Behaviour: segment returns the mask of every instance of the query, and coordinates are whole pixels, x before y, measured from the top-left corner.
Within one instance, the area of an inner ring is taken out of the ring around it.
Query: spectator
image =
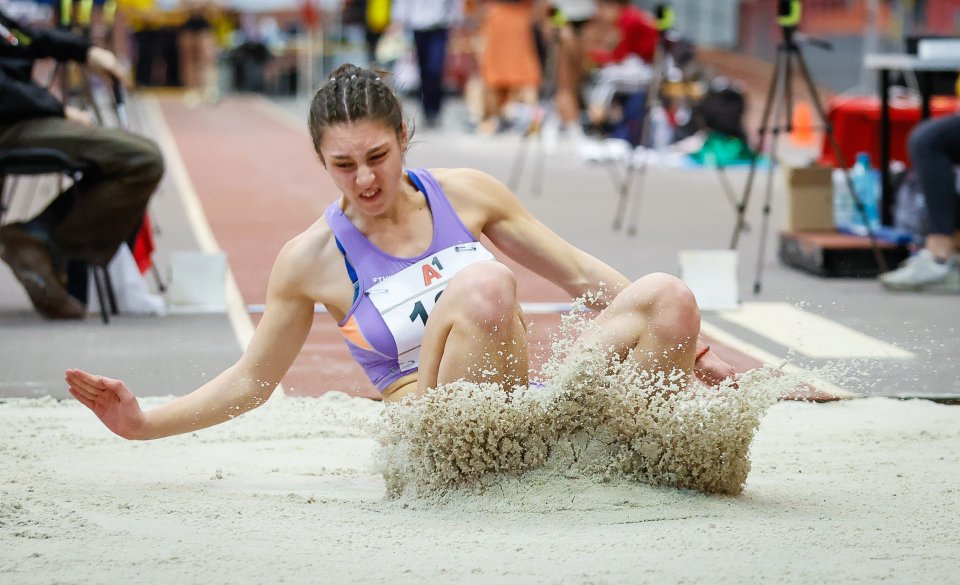
[[[165,7],[168,3],[155,0],[121,0],[117,9],[132,29],[135,55],[135,82],[138,87],[163,86],[174,87],[182,85],[178,44],[178,35],[182,22],[182,15]]]
[[[463,19],[463,0],[393,0],[391,8],[391,19],[399,26],[403,26],[413,32],[418,65],[420,73],[421,98],[426,128],[435,128],[439,126],[443,99],[443,77],[449,30]]]
[[[609,117],[609,111],[614,94],[618,92],[637,93],[646,86],[652,73],[648,65],[654,58],[658,36],[658,32],[650,16],[625,0],[598,0],[596,18],[601,25],[614,27],[616,42],[612,48],[594,48],[589,53],[591,60],[601,67],[596,82],[588,101],[588,113],[593,125],[603,124]]]
[[[557,75],[555,103],[562,130],[579,130],[581,96],[580,94],[583,76],[583,63],[585,56],[583,41],[583,30],[593,17],[596,11],[596,4],[594,0],[554,0],[553,4],[556,10],[554,21],[557,27]]]
[[[378,62],[376,53],[379,42],[385,32],[388,28],[391,22],[391,0],[365,0],[365,7],[364,21],[365,27],[365,39],[367,51],[368,62],[372,64]]]
[[[912,130],[908,143],[909,153],[920,182],[929,215],[929,230],[922,250],[908,259],[898,269],[880,275],[881,284],[891,290],[960,293],[960,264],[957,252],[957,238],[960,225],[960,206],[958,202],[957,178],[954,169],[960,162],[960,114],[954,114],[925,121]]]
[[[178,37],[179,61],[182,84],[187,88],[186,98],[189,104],[201,101],[214,102],[219,98],[219,83],[216,65],[216,42],[211,20],[213,8],[208,0],[183,0],[188,17],[181,27]]]
[[[513,101],[520,103],[526,110],[516,117],[527,119],[529,131],[533,129],[529,125],[538,123],[539,112],[536,108],[542,73],[534,36],[533,24],[540,21],[544,6],[540,0],[492,0],[486,4],[481,31],[482,45],[480,69],[486,92],[486,118],[480,128],[481,132],[490,133],[502,127],[508,117],[505,108]]]
[[[80,184],[62,193],[37,216],[25,222],[0,227],[0,255],[24,287],[37,311],[51,319],[83,318],[85,307],[64,289],[63,274],[68,260],[79,259],[93,265],[105,265],[141,222],[148,200],[164,173],[161,156],[154,142],[118,129],[90,126],[90,115],[62,103],[31,78],[34,59],[50,57],[84,63],[97,72],[119,79],[125,76],[113,53],[67,33],[55,30],[33,30],[14,21],[0,10],[0,140],[0,149],[27,147],[47,147],[57,149],[92,166]]]

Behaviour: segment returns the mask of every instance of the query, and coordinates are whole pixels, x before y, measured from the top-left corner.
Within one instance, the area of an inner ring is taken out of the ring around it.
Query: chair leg
[[[19,181],[19,177],[15,175],[11,176],[4,175],[0,175],[0,225],[2,225],[5,217],[9,209],[13,194],[16,190]]]
[[[90,267],[90,274],[94,281],[99,303],[101,315],[104,324],[109,324],[109,314],[107,306],[108,301],[106,291],[105,292],[106,285],[101,278],[101,269],[97,267]]]
[[[100,269],[103,275],[107,295],[109,301],[111,314],[116,315],[118,314],[118,305],[115,292],[109,272],[108,267],[101,267]]]
[[[151,272],[152,274],[159,292],[161,293],[165,293],[167,289],[165,284],[155,263],[151,263]]]

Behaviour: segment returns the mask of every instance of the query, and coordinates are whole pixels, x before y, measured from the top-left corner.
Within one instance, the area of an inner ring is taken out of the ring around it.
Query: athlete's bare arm
[[[587,294],[587,300],[591,307],[598,310],[605,308],[631,281],[607,264],[568,243],[534,217],[505,185],[487,174],[471,169],[438,169],[434,172],[467,228],[484,233],[500,249],[518,262],[560,286],[575,298]],[[735,370],[708,350],[697,360],[694,372],[704,383],[715,384],[736,374]],[[698,336],[695,347],[699,356],[706,345]]]
[[[629,279],[605,263],[567,242],[531,214],[508,188],[496,179],[485,173],[471,169],[437,170],[436,174],[461,218],[470,230],[477,229],[489,238],[497,247],[516,261],[564,289],[574,298],[586,295],[593,308],[602,309],[625,287],[630,283]]]
[[[72,394],[92,410],[115,433],[129,439],[150,439],[194,431],[226,421],[263,404],[273,392],[299,352],[313,322],[314,302],[323,302],[337,311],[342,304],[338,298],[345,282],[337,280],[345,270],[335,265],[332,256],[326,253],[327,243],[323,228],[315,226],[286,244],[278,256],[269,279],[265,312],[250,343],[239,360],[215,378],[189,394],[146,412],[141,410],[134,396],[122,382],[76,370],[68,370],[66,378]],[[335,283],[324,287],[323,282]]]

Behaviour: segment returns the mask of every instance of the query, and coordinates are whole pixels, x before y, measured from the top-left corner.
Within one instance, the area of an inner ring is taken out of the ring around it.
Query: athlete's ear
[[[406,122],[402,122],[400,130],[398,134],[398,139],[401,152],[405,153],[408,147],[408,137],[407,126]]]

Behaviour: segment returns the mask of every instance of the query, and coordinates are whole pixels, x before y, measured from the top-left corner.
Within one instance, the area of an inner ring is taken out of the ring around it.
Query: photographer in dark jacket
[[[161,154],[152,141],[119,129],[92,126],[89,114],[66,105],[31,78],[35,59],[47,58],[83,63],[96,72],[121,81],[125,75],[114,54],[68,33],[56,30],[36,30],[19,24],[0,11],[0,153],[9,148],[36,147],[54,148],[91,165],[78,187],[69,189],[55,199],[38,215],[28,221],[0,226],[0,255],[24,287],[37,311],[51,319],[83,318],[86,308],[64,288],[66,263],[74,258],[92,265],[104,265],[139,225],[150,197],[162,177],[163,165]]]

